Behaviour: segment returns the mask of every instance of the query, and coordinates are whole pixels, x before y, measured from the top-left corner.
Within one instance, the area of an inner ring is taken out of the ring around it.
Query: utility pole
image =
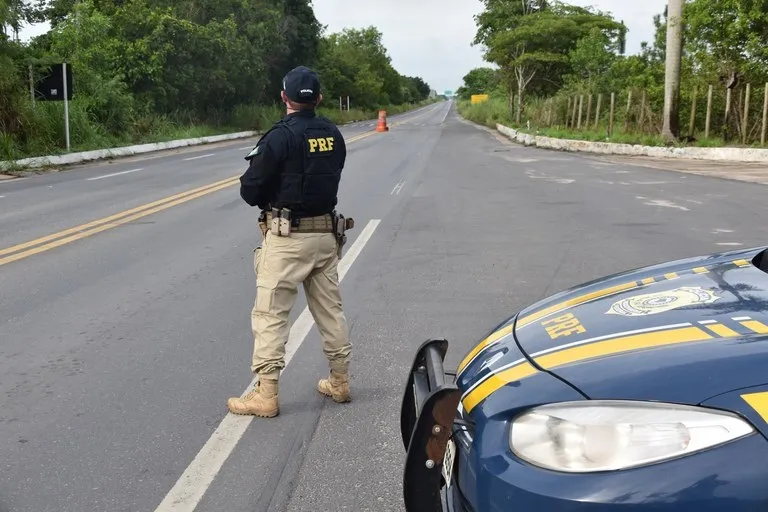
[[[665,93],[662,135],[667,142],[677,142],[680,133],[679,118],[679,109],[683,36],[683,10],[684,0],[668,0],[667,13],[666,61],[665,74]]]

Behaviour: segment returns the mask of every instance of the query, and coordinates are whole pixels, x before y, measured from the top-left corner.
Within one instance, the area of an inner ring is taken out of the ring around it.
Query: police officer
[[[262,210],[259,222],[264,238],[262,246],[254,251],[254,269],[257,279],[256,297],[251,317],[254,345],[251,370],[259,377],[254,389],[243,397],[233,397],[228,400],[228,411],[237,414],[273,417],[279,415],[278,380],[285,363],[285,347],[289,333],[289,315],[295,301],[299,284],[303,284],[309,309],[322,336],[324,353],[329,362],[330,375],[317,383],[318,391],[340,403],[350,401],[348,370],[351,351],[347,323],[342,307],[337,268],[339,263],[341,236],[335,210],[341,173],[346,159],[346,144],[336,125],[314,111],[322,100],[317,74],[305,67],[296,67],[285,76],[281,96],[288,113],[266,133],[247,157],[250,166],[241,177],[240,195],[245,202]]]

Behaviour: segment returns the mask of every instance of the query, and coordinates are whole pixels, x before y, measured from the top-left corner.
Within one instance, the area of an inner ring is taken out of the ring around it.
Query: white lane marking
[[[640,196],[636,196],[636,199],[647,201],[643,204],[650,206],[655,206],[671,208],[678,209],[684,211],[691,211],[686,207],[682,206],[672,202],[668,200],[650,199]]]
[[[709,325],[717,323],[717,320],[705,320],[703,321],[699,321],[699,324],[704,325]]]
[[[138,172],[143,170],[143,168],[136,168],[138,169],[134,169],[115,173],[89,178],[85,181],[93,181],[112,177],[131,173]]]
[[[3,195],[0,195],[0,198],[4,198],[7,196]]]
[[[200,501],[232,451],[239,441],[254,418],[253,416],[239,416],[228,413],[158,507],[155,512],[178,511],[193,511]],[[292,326],[285,349],[286,368],[309,332],[315,322],[306,306],[296,321]],[[380,219],[371,219],[341,260],[338,267],[338,278],[341,282],[371,237],[381,221]],[[255,377],[241,396],[246,395],[257,381]]]
[[[391,193],[391,195],[398,195],[402,189],[405,183],[405,180],[404,180],[396,184]]]
[[[725,229],[714,229],[712,233],[715,234],[727,233],[731,233],[735,232],[733,230]]]
[[[539,179],[544,180],[550,182],[562,184],[570,184],[575,182],[575,180],[571,179],[553,177],[545,175],[539,175],[541,176],[534,175],[535,171],[526,171],[526,173],[530,179]]]
[[[528,158],[517,158],[505,156],[504,158],[509,161],[517,163],[527,163],[538,162],[538,159]]]
[[[451,106],[449,102],[449,105],[444,117],[441,122],[440,124],[443,124],[446,120],[451,110]]]
[[[718,246],[740,246],[744,245],[742,243],[730,242],[724,242],[722,243],[717,243]]]
[[[238,151],[251,150],[256,146],[254,145],[255,146],[251,146],[238,148]]]
[[[210,157],[215,155],[215,153],[211,153],[213,154],[208,154],[184,159],[184,161],[188,161],[205,158]]]
[[[747,316],[744,316],[740,317],[733,317],[732,320],[737,321],[747,321],[751,320],[751,317]]]

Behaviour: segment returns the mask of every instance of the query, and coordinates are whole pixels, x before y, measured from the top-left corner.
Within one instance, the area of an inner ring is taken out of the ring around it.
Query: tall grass
[[[466,119],[495,129],[497,124],[502,124],[522,132],[549,137],[566,139],[654,146],[664,146],[665,142],[660,134],[630,129],[624,131],[624,110],[617,108],[613,133],[609,133],[608,107],[604,107],[596,129],[592,119],[589,128],[576,129],[566,128],[562,122],[547,126],[547,120],[552,118],[546,100],[531,98],[526,101],[520,123],[516,123],[507,98],[492,96],[485,102],[477,104],[464,100],[457,101],[457,109],[460,115]],[[699,147],[722,147],[727,145],[722,138],[711,137],[707,139],[702,137],[691,144],[680,142],[679,146],[693,145]]]

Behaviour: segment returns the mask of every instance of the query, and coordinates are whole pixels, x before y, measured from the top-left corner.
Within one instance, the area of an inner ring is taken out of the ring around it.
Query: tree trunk
[[[680,135],[679,111],[683,30],[682,29],[684,0],[668,0],[667,38],[666,43],[665,91],[663,129],[662,134],[666,142],[676,142]]]
[[[524,86],[522,81],[518,81],[517,109],[516,112],[516,122],[518,126],[521,121],[521,116],[523,104],[523,96]]]

